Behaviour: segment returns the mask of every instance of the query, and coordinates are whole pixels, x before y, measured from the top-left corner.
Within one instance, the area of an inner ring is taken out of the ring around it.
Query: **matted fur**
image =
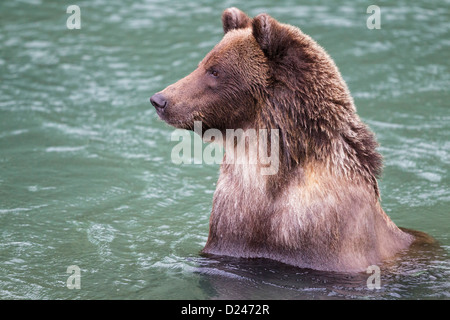
[[[202,121],[204,128],[230,129],[278,129],[280,138],[278,174],[265,176],[260,174],[261,164],[229,164],[223,160],[213,202],[208,240],[203,253],[244,257],[265,257],[301,267],[323,270],[346,271],[363,271],[370,265],[376,264],[406,248],[413,242],[413,237],[399,229],[384,212],[380,205],[377,179],[382,167],[382,158],[376,150],[377,144],[373,134],[358,116],[351,95],[333,60],[315,41],[295,27],[278,22],[267,14],[261,14],[252,19],[236,8],[229,8],[222,15],[224,38],[204,59],[193,73],[162,91],[167,104],[164,110],[158,110],[159,116],[171,125],[192,130],[194,121]]]

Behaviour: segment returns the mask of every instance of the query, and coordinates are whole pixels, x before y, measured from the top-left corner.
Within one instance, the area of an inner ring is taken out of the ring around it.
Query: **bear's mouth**
[[[194,120],[192,116],[191,116],[187,119],[180,119],[173,116],[168,115],[166,111],[165,113],[164,110],[157,110],[157,113],[160,119],[167,123],[169,125],[176,128],[181,129],[190,130],[194,130]]]

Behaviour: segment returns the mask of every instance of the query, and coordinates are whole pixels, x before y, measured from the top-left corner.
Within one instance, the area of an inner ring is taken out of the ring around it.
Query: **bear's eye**
[[[212,77],[217,78],[219,76],[219,72],[217,70],[211,69],[209,72]]]

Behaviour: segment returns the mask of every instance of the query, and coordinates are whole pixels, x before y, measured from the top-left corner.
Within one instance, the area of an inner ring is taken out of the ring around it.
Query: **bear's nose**
[[[162,111],[167,105],[167,100],[164,96],[163,94],[159,93],[155,94],[150,98],[151,105],[152,104],[158,111]]]

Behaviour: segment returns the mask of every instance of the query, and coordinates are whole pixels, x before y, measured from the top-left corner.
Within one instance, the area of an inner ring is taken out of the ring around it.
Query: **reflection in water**
[[[444,282],[450,273],[450,267],[446,251],[437,244],[414,246],[402,254],[380,266],[380,288],[369,289],[368,282],[372,273],[341,273],[301,269],[270,260],[264,259],[250,259],[212,256],[195,259],[199,266],[195,271],[201,275],[201,284],[203,289],[209,291],[213,299],[351,299],[389,299],[396,298],[405,299],[412,298],[420,291],[424,297],[433,298],[443,298],[441,292],[448,292],[449,284]]]

